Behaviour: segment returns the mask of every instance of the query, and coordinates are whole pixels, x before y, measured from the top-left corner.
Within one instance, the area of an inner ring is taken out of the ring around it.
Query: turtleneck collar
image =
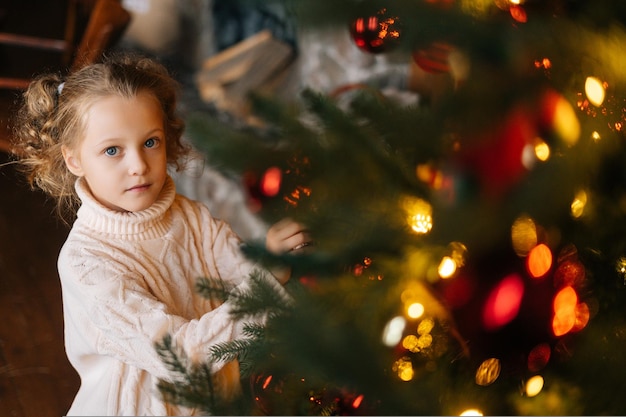
[[[156,202],[150,207],[144,210],[136,212],[121,212],[112,210],[99,203],[94,197],[91,191],[82,177],[76,181],[75,188],[82,204],[77,213],[77,221],[93,231],[115,238],[127,240],[141,240],[157,238],[164,235],[170,227],[171,221],[168,211],[174,201],[176,192],[173,179],[168,176]]]

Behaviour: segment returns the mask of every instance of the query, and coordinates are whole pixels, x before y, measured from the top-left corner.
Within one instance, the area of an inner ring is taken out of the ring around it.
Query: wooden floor
[[[56,265],[57,254],[69,230],[54,216],[52,205],[40,192],[31,191],[11,165],[1,165],[8,161],[8,155],[0,151],[0,417],[57,417],[65,415],[79,386],[79,378],[68,362],[64,352],[62,311],[60,287]]]

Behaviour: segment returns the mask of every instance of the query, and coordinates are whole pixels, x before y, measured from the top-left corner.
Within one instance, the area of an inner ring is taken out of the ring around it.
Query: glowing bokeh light
[[[603,83],[598,78],[594,77],[587,77],[585,83],[585,93],[590,103],[597,107],[601,106],[604,101],[606,92]]]
[[[567,146],[574,146],[580,137],[581,127],[575,111],[571,104],[562,96],[558,96],[554,105],[554,110],[552,126],[555,131]]]
[[[361,395],[359,395],[353,400],[352,405],[353,408],[359,408],[362,403],[364,396],[362,393]]]
[[[267,389],[271,382],[274,376],[270,375],[263,381],[262,388],[263,389]]]
[[[527,14],[525,10],[522,6],[517,5],[513,5],[510,9],[510,13],[513,19],[518,22],[522,23],[526,23],[527,21]]]
[[[524,215],[517,218],[512,225],[511,230],[512,245],[516,254],[521,257],[526,256],[537,244],[538,238],[536,225],[532,218]]]
[[[403,357],[394,362],[392,369],[398,376],[401,380],[407,382],[412,380],[415,373],[410,358],[406,357]]]
[[[585,281],[586,273],[584,265],[576,259],[566,259],[559,264],[555,271],[553,279],[554,285],[558,288],[569,286],[575,287],[581,285]]]
[[[575,320],[574,325],[571,331],[576,332],[580,331],[586,327],[589,321],[590,317],[590,313],[589,306],[585,303],[578,303],[575,310],[575,315],[576,319]]]
[[[382,341],[384,345],[391,347],[396,346],[402,339],[402,335],[404,331],[406,324],[406,320],[400,316],[396,316],[388,322],[383,331]]]
[[[595,143],[601,140],[601,136],[599,132],[595,131],[593,133],[592,131],[591,137]]]
[[[534,148],[534,152],[537,159],[543,162],[547,161],[549,158],[551,153],[550,148],[547,143],[540,139],[535,140]]]
[[[433,341],[433,336],[430,334],[423,334],[425,335],[421,335],[418,339],[418,345],[420,349],[425,349],[431,346]]]
[[[476,409],[467,409],[465,410],[458,415],[462,416],[483,416],[483,414],[480,410]]]
[[[554,335],[558,337],[566,334],[572,330],[576,322],[576,310],[578,299],[578,297],[575,291],[570,285],[559,290],[553,301],[553,313],[552,328]]]
[[[539,244],[532,249],[528,255],[526,264],[529,274],[534,278],[540,278],[546,275],[552,266],[552,262],[553,258],[552,253],[548,246],[544,244]]]
[[[524,285],[522,279],[516,274],[512,274],[503,279],[500,283],[493,288],[489,295],[483,308],[483,324],[487,330],[494,330],[505,325],[514,319],[518,314],[524,292]]]
[[[420,317],[424,314],[425,309],[423,305],[420,303],[416,302],[410,304],[407,309],[407,314],[410,318],[415,319],[416,319]]]
[[[579,218],[583,216],[588,200],[587,193],[583,190],[579,190],[576,194],[574,199],[571,204],[571,215],[575,218]]]
[[[448,256],[444,256],[441,261],[438,268],[438,272],[439,276],[443,279],[447,279],[452,277],[455,273],[457,269],[456,262],[452,258]]]
[[[525,390],[527,397],[533,397],[537,395],[542,391],[544,384],[544,378],[539,375],[531,377],[526,383]]]
[[[420,336],[412,335],[407,335],[402,341],[402,347],[407,350],[413,353],[416,353],[428,348],[432,345],[433,338],[432,335],[427,333]]]
[[[423,213],[419,213],[411,216],[410,223],[411,227],[416,233],[421,234],[425,234],[429,232],[432,228],[432,220],[431,216]]]
[[[271,167],[265,171],[261,181],[261,191],[265,196],[272,197],[278,194],[281,185],[282,179],[282,172],[279,168],[275,167]]]
[[[491,384],[496,381],[500,374],[501,370],[501,364],[499,359],[495,358],[489,358],[481,363],[476,372],[475,377],[476,384],[482,386],[486,386]]]
[[[626,257],[622,257],[618,258],[615,264],[615,268],[616,272],[622,276],[622,278],[625,284],[626,284]]]
[[[435,325],[434,320],[429,318],[422,320],[418,326],[417,331],[418,334],[421,335],[429,334],[433,329]]]
[[[550,359],[551,355],[551,350],[550,346],[546,343],[541,343],[533,348],[530,352],[528,356],[527,364],[528,368],[531,372],[536,372],[540,370],[546,366]]]
[[[528,170],[531,170],[534,166],[537,159],[535,152],[535,147],[532,143],[527,143],[524,147],[522,151],[521,161],[523,166]]]
[[[552,65],[550,59],[548,58],[544,58],[540,60],[535,60],[534,64],[537,69],[543,68],[544,69],[550,69]]]
[[[415,335],[410,334],[412,335],[407,335],[402,341],[402,347],[407,350],[412,352],[415,353],[419,351],[419,338]]]
[[[427,201],[417,198],[409,198],[404,199],[404,207],[407,213],[408,223],[412,230],[419,234],[427,234],[433,228],[432,216],[432,206]]]

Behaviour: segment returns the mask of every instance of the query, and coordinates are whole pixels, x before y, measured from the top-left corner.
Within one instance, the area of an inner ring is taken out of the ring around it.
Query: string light
[[[578,297],[575,291],[571,286],[567,286],[559,291],[555,297],[553,303],[553,310],[554,314],[552,324],[552,328],[554,335],[558,337],[566,334],[573,329],[576,322],[576,309]]]
[[[417,198],[408,197],[404,200],[403,204],[407,214],[407,220],[409,225],[413,231],[419,234],[424,234],[429,233],[433,226],[432,219],[432,206],[427,201]]]
[[[511,322],[518,314],[524,292],[524,283],[520,276],[516,274],[511,274],[500,281],[491,291],[483,307],[483,323],[486,329],[491,330],[497,329]]]
[[[410,318],[415,319],[420,318],[424,313],[425,309],[423,305],[420,303],[417,302],[410,304],[408,308],[407,309],[407,314]]]
[[[401,380],[407,382],[412,380],[414,376],[415,372],[411,361],[409,357],[403,357],[394,362],[392,369],[398,376]]]
[[[500,374],[501,370],[501,364],[499,359],[495,358],[489,358],[481,363],[476,372],[475,376],[475,380],[478,385],[485,386],[490,385],[497,380]]]
[[[467,409],[460,413],[460,416],[483,416],[483,414],[480,410],[476,409]]]
[[[588,201],[587,194],[585,190],[581,190],[577,192],[575,197],[571,204],[571,215],[575,218],[579,218],[583,216],[584,212],[586,206]]]
[[[548,246],[544,244],[539,244],[532,249],[527,258],[527,262],[526,263],[529,274],[534,278],[540,278],[546,275],[552,266],[552,253]]]
[[[602,82],[598,78],[594,77],[587,77],[585,83],[585,93],[590,103],[597,107],[601,106],[604,101],[606,92],[605,87]]]
[[[539,374],[530,378],[526,383],[525,392],[528,397],[533,397],[539,394],[543,388],[544,384],[544,379]]]
[[[404,331],[406,324],[406,320],[400,316],[396,316],[388,322],[384,329],[382,338],[383,344],[389,347],[393,347],[397,345],[402,339],[402,335]]]
[[[513,248],[517,255],[521,257],[526,256],[537,244],[538,237],[537,234],[537,227],[533,219],[526,215],[520,215],[514,222],[511,228],[511,236]]]
[[[457,267],[456,262],[452,258],[448,256],[444,256],[441,261],[438,270],[439,276],[443,279],[447,279],[453,276],[456,271]]]

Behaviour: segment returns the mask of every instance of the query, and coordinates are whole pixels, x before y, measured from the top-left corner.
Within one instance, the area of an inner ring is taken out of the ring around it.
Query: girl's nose
[[[139,152],[132,154],[128,156],[129,160],[129,175],[143,175],[148,170],[148,165],[143,155]]]

